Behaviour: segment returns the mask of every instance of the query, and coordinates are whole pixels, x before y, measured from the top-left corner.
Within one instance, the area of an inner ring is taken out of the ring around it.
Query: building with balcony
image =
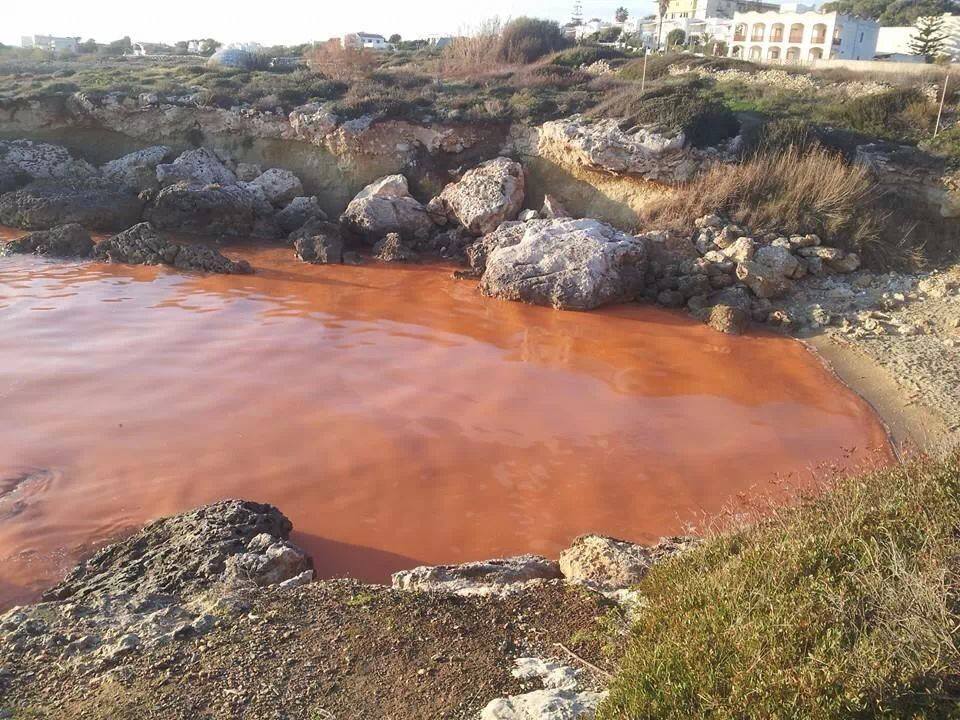
[[[34,48],[59,53],[77,53],[79,46],[79,38],[73,37],[60,37],[40,35],[21,36],[21,46],[24,48]]]
[[[802,63],[825,59],[872,60],[876,52],[879,24],[873,20],[866,20],[834,12],[819,12],[799,5],[791,11],[786,6],[779,12],[738,12],[734,14],[732,30],[728,43],[728,55],[746,60]]]

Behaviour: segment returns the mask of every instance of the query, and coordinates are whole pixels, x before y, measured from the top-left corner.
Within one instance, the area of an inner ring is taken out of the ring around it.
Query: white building
[[[733,21],[733,32],[728,41],[729,56],[753,60],[770,60],[784,62],[804,62],[824,59],[873,60],[876,51],[879,26],[876,21],[861,19],[835,12],[821,13],[800,5],[791,12],[785,8],[779,12],[736,12]]]
[[[79,43],[79,38],[74,38],[61,37],[38,35],[21,37],[21,46],[24,48],[36,48],[54,52],[67,53],[74,53],[78,51]]]
[[[362,32],[345,34],[342,39],[342,44],[344,48],[348,48],[367,49],[377,51],[388,51],[391,47],[385,38],[381,35]]]
[[[925,58],[913,54],[911,48],[911,42],[917,33],[917,26],[881,27],[879,31],[876,53],[879,58],[917,62],[924,62]],[[956,61],[960,60],[960,15],[944,14],[942,31],[947,37],[944,43],[944,54]]]
[[[620,26],[612,22],[605,21],[595,18],[574,27],[574,36],[578,41],[596,34],[604,30],[608,30]]]

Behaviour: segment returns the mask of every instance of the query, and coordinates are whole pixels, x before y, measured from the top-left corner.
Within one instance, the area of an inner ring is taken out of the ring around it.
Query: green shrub
[[[592,116],[623,120],[623,126],[650,125],[673,131],[682,130],[692,144],[699,147],[713,145],[737,134],[739,130],[739,122],[725,104],[704,94],[706,85],[698,81],[668,85],[641,93],[637,86],[624,87],[590,112]]]
[[[562,49],[568,44],[558,24],[553,21],[524,17],[520,17],[507,24],[500,35],[497,47],[497,59],[501,62],[512,64],[528,64],[548,54]]]
[[[924,460],[839,481],[821,497],[769,513],[758,524],[716,536],[686,555],[655,567],[638,588],[645,598],[630,633],[627,653],[597,720],[653,719],[662,720],[750,720],[898,718],[956,718],[960,701],[960,457],[937,462]]]
[[[908,108],[917,103],[926,103],[925,99],[919,89],[909,88],[896,88],[886,91],[853,99],[836,109],[836,118],[847,128],[869,135],[879,137],[895,137],[901,132],[912,129],[904,113]]]

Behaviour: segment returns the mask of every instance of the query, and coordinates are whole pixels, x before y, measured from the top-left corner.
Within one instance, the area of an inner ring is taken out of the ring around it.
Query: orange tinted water
[[[248,258],[258,271],[254,276],[200,276],[159,268],[0,257],[0,534],[0,604],[24,600],[55,581],[81,554],[151,519],[221,498],[238,497],[274,503],[290,516],[322,576],[349,575],[379,581],[398,568],[524,552],[554,554],[580,532],[600,531],[645,542],[679,530],[701,512],[715,512],[737,493],[761,488],[778,474],[800,472],[822,462],[844,461],[846,449],[884,447],[884,430],[865,404],[838,384],[800,344],[772,335],[726,338],[677,313],[630,305],[584,315],[481,298],[472,283],[452,280],[446,267],[312,266],[298,263],[289,249],[245,247],[227,254]]]

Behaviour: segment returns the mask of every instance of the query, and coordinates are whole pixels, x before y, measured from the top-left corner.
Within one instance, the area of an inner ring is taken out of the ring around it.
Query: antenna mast
[[[576,0],[573,4],[572,24],[577,25],[582,24],[583,20],[583,16],[582,3],[580,0]]]

